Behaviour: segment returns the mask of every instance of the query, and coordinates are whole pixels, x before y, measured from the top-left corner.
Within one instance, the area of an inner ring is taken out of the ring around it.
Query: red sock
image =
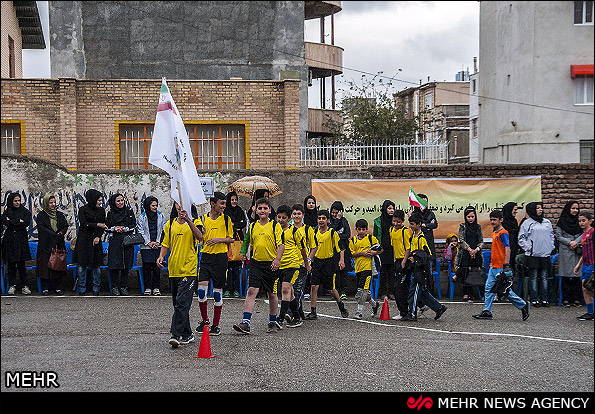
[[[205,302],[199,302],[199,306],[201,315],[203,321],[208,321],[207,305],[207,301],[203,301]]]
[[[222,305],[220,306],[214,306],[214,316],[213,325],[218,327],[219,323],[222,309]]]

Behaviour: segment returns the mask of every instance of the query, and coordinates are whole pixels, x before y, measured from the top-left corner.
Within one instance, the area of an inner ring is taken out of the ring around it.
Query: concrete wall
[[[15,78],[22,78],[22,37],[15,9],[12,1],[1,1],[1,18],[2,36],[0,41],[1,51],[1,77],[9,77],[10,72],[9,49],[9,44],[8,35],[14,40],[14,60]]]
[[[567,1],[535,2],[531,1],[505,2],[480,2],[480,63],[481,81],[479,85],[480,106],[479,155],[480,161],[487,164],[498,163],[579,163],[579,140],[594,140],[594,105],[584,106],[574,105],[574,85],[570,73],[570,65],[594,63],[594,34],[593,25],[573,25],[573,2]]]

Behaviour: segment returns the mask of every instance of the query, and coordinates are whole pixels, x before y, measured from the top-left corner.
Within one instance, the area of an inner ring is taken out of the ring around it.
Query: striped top
[[[589,266],[595,264],[594,253],[594,240],[593,242],[594,229],[592,226],[588,231],[583,233],[581,240],[582,253],[583,265]]]

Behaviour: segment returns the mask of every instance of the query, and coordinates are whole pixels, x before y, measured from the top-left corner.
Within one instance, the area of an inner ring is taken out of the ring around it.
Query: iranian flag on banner
[[[171,178],[171,196],[185,211],[190,211],[191,204],[197,205],[207,203],[196,169],[187,133],[181,117],[168,88],[165,78],[163,77],[149,156],[149,163],[167,172]]]
[[[409,195],[409,205],[416,207],[418,207],[423,211],[427,206],[427,202],[425,199],[421,198],[413,191],[411,187],[410,186]]]

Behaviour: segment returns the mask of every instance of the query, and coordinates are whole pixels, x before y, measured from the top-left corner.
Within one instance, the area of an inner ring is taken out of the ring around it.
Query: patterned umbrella
[[[240,195],[252,198],[256,190],[261,189],[266,189],[269,193],[269,197],[273,197],[282,193],[282,192],[278,184],[277,184],[269,178],[261,176],[248,176],[237,180],[233,183],[226,187],[226,191],[235,191],[239,195]]]

